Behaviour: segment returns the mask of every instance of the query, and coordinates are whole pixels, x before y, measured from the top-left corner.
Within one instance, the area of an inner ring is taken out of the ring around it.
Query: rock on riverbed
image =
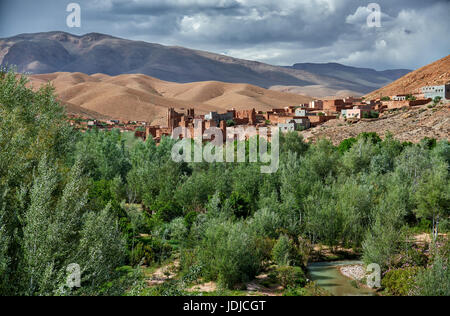
[[[343,266],[339,268],[341,273],[345,276],[355,280],[360,281],[366,276],[366,272],[363,266],[361,265],[350,265],[348,266]]]

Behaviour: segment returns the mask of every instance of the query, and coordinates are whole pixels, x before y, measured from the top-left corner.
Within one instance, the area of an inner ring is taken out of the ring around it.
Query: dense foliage
[[[129,135],[117,131],[105,132],[94,130],[84,133],[73,130],[66,122],[63,111],[55,100],[51,87],[44,87],[36,93],[27,88],[25,79],[3,70],[0,79],[0,294],[45,295],[59,294],[110,293],[113,280],[123,280],[123,265],[151,265],[177,255],[184,276],[216,281],[223,287],[229,288],[252,279],[263,269],[273,263],[278,265],[277,274],[287,288],[304,283],[305,278],[301,271],[308,259],[312,244],[319,243],[333,248],[349,247],[362,252],[365,263],[378,263],[384,271],[401,266],[398,259],[411,247],[409,235],[411,227],[420,226],[436,232],[447,229],[450,207],[450,188],[449,179],[450,145],[448,141],[432,142],[425,140],[421,144],[401,143],[388,134],[383,141],[374,133],[365,133],[336,147],[325,139],[309,145],[295,132],[281,136],[279,172],[272,174],[261,174],[258,163],[176,163],[170,158],[174,140],[163,138],[158,146],[154,141],[130,140]],[[417,275],[420,288],[415,293],[429,293],[436,278],[448,275],[448,259],[437,259]],[[82,274],[82,288],[66,289],[67,267],[73,263],[80,265]],[[392,284],[398,277],[392,272],[388,279]],[[168,285],[158,293],[172,293]]]
[[[72,264],[79,264],[81,274],[81,287],[78,292],[91,293],[98,293],[101,285],[111,279],[117,267],[124,263],[124,255],[123,238],[118,226],[118,218],[110,200],[95,204],[88,191],[94,186],[94,181],[89,175],[89,171],[80,159],[73,159],[77,154],[74,145],[80,136],[72,130],[66,121],[62,109],[54,99],[52,87],[46,86],[34,93],[26,87],[26,80],[22,77],[17,79],[15,73],[0,71],[0,194],[1,198],[0,225],[0,294],[43,295],[68,294],[77,289],[66,288],[67,270]]]

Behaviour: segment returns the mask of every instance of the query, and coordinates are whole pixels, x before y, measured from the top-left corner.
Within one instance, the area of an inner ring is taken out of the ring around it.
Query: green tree
[[[272,252],[272,257],[275,263],[280,266],[288,266],[297,264],[298,259],[296,255],[296,250],[294,245],[290,239],[285,235],[281,235],[274,246]]]
[[[439,222],[442,217],[448,217],[450,214],[450,187],[448,171],[448,164],[441,162],[436,162],[432,169],[426,172],[424,176],[419,183],[418,188],[415,194],[415,198],[417,202],[417,208],[416,213],[418,217],[428,218],[432,218],[432,232],[433,240],[437,240],[438,234]]]
[[[94,294],[98,292],[98,287],[114,278],[115,269],[124,263],[125,253],[124,249],[125,242],[122,238],[119,230],[117,221],[111,213],[109,205],[99,213],[89,212],[84,215],[84,221],[82,230],[80,232],[80,237],[77,251],[73,261],[81,266],[82,286],[81,290],[90,294]]]
[[[257,236],[275,238],[278,236],[278,231],[282,226],[282,220],[278,214],[268,209],[263,209],[258,211],[257,211],[251,219],[249,224],[254,231]]]
[[[348,138],[341,142],[338,147],[338,151],[342,154],[343,154],[349,151],[352,147],[357,141],[355,138]]]
[[[345,153],[342,159],[344,168],[348,174],[356,174],[360,172],[365,172],[369,169],[372,159],[379,151],[378,146],[374,145],[370,139],[361,138],[353,145],[349,151]]]
[[[114,270],[123,258],[119,253],[106,247],[107,243],[122,249],[120,236],[117,232],[117,216],[109,213],[98,213],[89,209],[87,189],[88,175],[82,162],[73,159],[76,132],[70,127],[64,115],[64,111],[57,102],[51,87],[47,85],[36,93],[26,87],[27,78],[2,70],[0,77],[0,143],[2,147],[0,154],[0,190],[1,194],[0,215],[0,295],[38,295],[73,294],[77,292],[63,287],[66,280],[68,266],[73,263],[78,263],[83,270],[92,258],[93,253],[83,253],[82,248],[88,246],[82,242],[87,228],[91,227],[89,234],[92,238],[89,246],[107,254],[98,256],[97,272],[83,282],[83,289],[96,293],[105,281],[104,276],[113,277]],[[113,261],[108,255],[115,256]]]
[[[404,197],[399,193],[403,189],[394,186],[395,182],[393,182],[388,191],[383,194],[380,198],[381,203],[376,206],[375,215],[369,229],[366,234],[363,244],[363,261],[367,264],[378,263],[384,271],[392,266],[396,256],[407,247],[406,240],[405,226],[406,204],[403,199]]]
[[[316,188],[312,194],[308,196],[305,202],[305,209],[306,213],[305,224],[305,231],[312,243],[320,242],[335,248],[342,241],[344,219],[343,214],[340,209],[336,209],[335,205],[336,205],[333,194],[333,188],[330,186],[322,188]]]
[[[233,212],[236,217],[242,219],[242,218],[246,218],[249,216],[251,211],[250,206],[250,202],[247,197],[235,191],[230,197],[227,201]]]
[[[301,156],[305,154],[309,147],[309,145],[308,144],[304,142],[303,136],[301,134],[300,136],[298,132],[288,132],[290,133],[281,134],[280,137],[280,152],[282,155],[287,153],[290,152],[297,154],[299,156]]]
[[[314,145],[310,147],[306,155],[300,159],[302,166],[300,176],[299,178],[308,182],[325,181],[328,177],[332,177],[336,176],[340,164],[339,153],[330,141],[325,139],[321,139]]]
[[[257,240],[248,225],[242,221],[234,222],[225,221],[221,222],[214,220],[208,224],[205,232],[204,237],[198,247],[198,259],[202,267],[202,274],[208,280],[217,280],[220,286],[227,288],[231,288],[235,284],[252,280],[261,269],[262,249],[259,248]]]

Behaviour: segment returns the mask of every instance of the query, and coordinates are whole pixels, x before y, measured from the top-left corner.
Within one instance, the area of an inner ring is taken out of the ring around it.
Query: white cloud
[[[450,50],[450,43],[447,39],[450,31],[450,23],[434,23],[431,21],[444,21],[448,19],[448,12],[450,12],[450,3],[440,3],[418,11],[413,9],[403,9],[388,23],[383,25],[383,28],[371,33],[365,33],[368,44],[373,43],[373,45],[368,45],[368,49],[361,49],[345,57],[339,59],[340,62],[359,65],[367,64],[384,65],[387,67],[407,67],[425,65],[431,62],[447,55]]]

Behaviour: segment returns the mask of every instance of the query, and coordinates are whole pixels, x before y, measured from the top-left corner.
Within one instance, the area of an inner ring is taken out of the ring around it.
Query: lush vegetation
[[[309,260],[313,243],[332,248],[349,247],[362,254],[365,263],[378,263],[387,274],[386,284],[393,294],[449,294],[448,243],[440,241],[437,233],[449,230],[450,192],[449,177],[450,147],[449,141],[424,140],[421,144],[400,143],[388,135],[383,141],[375,134],[363,134],[336,147],[326,139],[309,145],[296,133],[285,134],[281,139],[279,172],[261,175],[259,163],[176,163],[170,158],[174,140],[164,137],[159,145],[130,138],[126,133],[93,131],[82,133],[71,129],[49,86],[34,93],[25,86],[27,80],[2,70],[0,79],[0,294],[39,295],[122,294],[182,295],[184,285],[197,281],[215,281],[225,290],[254,279],[262,271],[271,267],[274,276],[287,290],[287,295],[305,295],[305,265]],[[149,291],[142,288],[138,266],[151,266],[176,257],[180,263],[180,278]],[[427,256],[413,246],[411,234],[414,230],[433,231],[437,241]],[[81,288],[66,288],[67,268],[72,262],[81,266]],[[411,291],[394,287],[398,278],[409,278],[414,275]],[[406,274],[387,272],[416,266]],[[447,287],[435,285],[446,276]]]

